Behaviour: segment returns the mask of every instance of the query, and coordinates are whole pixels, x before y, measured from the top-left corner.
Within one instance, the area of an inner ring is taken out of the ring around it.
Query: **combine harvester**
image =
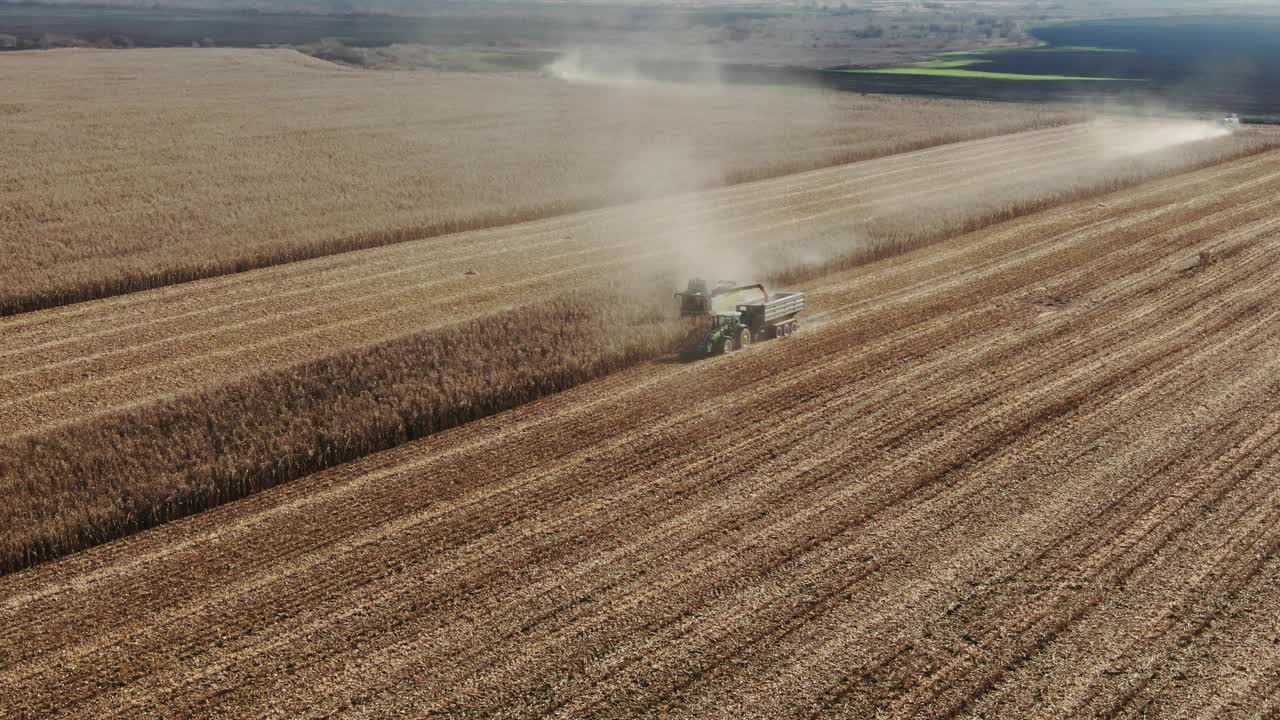
[[[1237,131],[1241,129],[1241,121],[1237,113],[1232,113],[1218,119],[1219,126],[1231,132]]]
[[[711,328],[696,349],[700,355],[723,354],[744,348],[757,340],[786,337],[797,331],[799,326],[796,316],[804,309],[806,301],[804,292],[781,292],[770,295],[761,284],[738,286],[731,282],[719,282],[715,288],[709,289],[705,280],[694,278],[689,281],[686,291],[675,295],[680,300],[682,317],[712,317]]]

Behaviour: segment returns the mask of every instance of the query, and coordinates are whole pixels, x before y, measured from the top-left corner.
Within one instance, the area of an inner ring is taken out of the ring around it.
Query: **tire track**
[[[538,230],[546,221],[499,231],[484,231],[451,239],[455,260],[439,257],[440,239],[359,253],[361,263],[344,258],[297,264],[296,289],[282,288],[267,280],[283,280],[285,270],[273,269],[210,281],[222,295],[204,297],[199,310],[174,313],[173,323],[140,297],[128,296],[103,301],[85,340],[78,339],[76,324],[46,326],[63,338],[35,335],[32,353],[22,350],[22,335],[15,336],[11,357],[0,359],[0,413],[17,432],[28,432],[98,412],[251,371],[304,360],[333,350],[474,317],[568,287],[588,286],[638,263],[669,264],[669,253],[645,251],[666,236],[678,238],[696,230],[699,216],[716,216],[743,203],[758,209],[714,220],[719,231],[747,246],[758,246],[779,231],[804,227],[804,237],[822,237],[825,228],[840,228],[876,217],[867,211],[881,195],[894,194],[897,203],[925,200],[962,179],[1023,178],[1046,163],[1060,158],[1061,172],[1093,162],[1088,131],[1077,126],[1017,136],[1007,150],[985,141],[976,152],[996,156],[982,162],[984,176],[968,177],[975,150],[962,143],[953,150],[964,162],[933,152],[951,167],[912,178],[918,158],[900,161],[905,167],[879,173],[907,173],[908,178],[822,196],[832,188],[857,186],[858,176],[779,194],[770,181],[719,191],[717,200],[690,195],[691,216],[669,215],[662,206],[649,205],[596,214],[595,229],[575,229],[578,218],[561,219],[548,230]],[[505,268],[478,284],[462,272],[486,257],[510,256]],[[638,213],[641,227],[621,242],[590,239],[610,236],[622,216],[629,225]],[[113,328],[129,303],[148,314],[146,322],[127,322],[120,331]],[[247,288],[275,287],[274,294],[258,299],[241,297]],[[146,295],[170,308],[172,288]],[[7,326],[16,330],[37,320],[21,315]],[[491,250],[473,248],[472,237],[487,237]],[[208,315],[225,307],[231,313],[218,321]],[[32,314],[55,319],[68,309]],[[836,175],[819,170],[806,183]],[[815,196],[814,200],[781,202],[779,198]],[[534,247],[523,247],[523,238],[533,232]],[[563,245],[564,252],[547,255],[546,250]],[[389,276],[404,285],[385,286]]]
[[[1274,608],[1250,593],[1265,581],[1278,508],[1263,469],[1279,449],[1274,373],[1280,367],[1280,307],[1270,290],[1280,279],[1279,171],[1264,161],[1242,161],[1114,195],[1103,212],[1082,202],[815,283],[812,296],[827,318],[807,334],[698,364],[654,364],[0,581],[0,714],[17,717],[421,715],[432,711],[511,716],[674,714],[682,716],[945,715],[959,711],[1143,712],[1213,687],[1207,672],[1168,696],[1167,676],[1110,676],[1056,693],[1071,667],[1107,668],[1118,653],[1169,656],[1181,641],[1221,653],[1219,636],[1193,631],[1229,622],[1236,638],[1257,620],[1230,615],[1233,607]],[[1269,664],[1259,663],[1239,679],[1237,696],[1262,707]],[[1102,634],[1113,615],[1120,627],[1147,629],[1121,649]],[[1178,262],[1208,248],[1219,261],[1195,272],[1177,273]],[[1196,608],[1185,632],[1166,620],[1175,608]],[[1150,598],[1151,622],[1124,611]],[[1176,583],[1159,582],[1165,568],[1186,568]]]

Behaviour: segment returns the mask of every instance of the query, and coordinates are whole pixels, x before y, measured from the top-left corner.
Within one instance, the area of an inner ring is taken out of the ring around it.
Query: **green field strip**
[[[994,72],[964,69],[960,67],[902,66],[898,67],[874,69],[844,70],[844,72],[864,74],[903,75],[991,79],[1015,81],[1099,81],[1147,82],[1143,79],[1053,75],[1040,75]]]

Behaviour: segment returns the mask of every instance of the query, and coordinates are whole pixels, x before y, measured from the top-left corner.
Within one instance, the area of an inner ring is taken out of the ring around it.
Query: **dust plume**
[[[655,117],[649,127],[616,138],[618,151],[617,170],[608,191],[620,209],[603,235],[629,238],[653,249],[645,262],[631,269],[624,283],[643,293],[646,287],[656,285],[664,292],[683,289],[688,277],[703,277],[714,283],[719,280],[752,281],[759,272],[733,242],[734,235],[724,226],[723,209],[708,200],[728,177],[728,170],[720,160],[698,150],[696,129],[689,126],[694,117]],[[568,83],[605,86],[611,89],[607,103],[592,109],[601,116],[629,115],[664,97],[681,96],[699,101],[729,93],[753,95],[749,90],[729,90],[721,72],[722,62],[709,48],[668,42],[656,27],[649,34],[637,33],[612,46],[580,46],[571,48],[543,69],[547,75]],[[661,15],[654,26],[673,21],[674,16]]]
[[[700,93],[725,85],[723,73],[724,59],[715,49],[716,43],[723,41],[724,30],[700,25],[683,12],[669,8],[651,7],[641,12],[632,10],[619,25],[617,18],[602,19],[602,31],[589,40],[579,37],[567,44],[561,56],[544,68],[546,74],[563,81],[626,87],[666,84],[696,85]]]
[[[662,195],[662,189],[671,187],[673,178],[698,178],[709,184],[714,183],[720,170],[712,162],[698,159],[690,149],[677,143],[658,147],[649,147],[620,163],[616,191],[631,197],[645,195],[656,198],[626,205],[616,217],[611,232],[624,234],[631,240],[651,249],[641,267],[630,268],[633,273],[648,276],[660,283],[664,291],[682,289],[688,277],[702,277],[713,283],[720,280],[752,281],[758,271],[739,247],[725,208],[714,201],[716,190]]]
[[[554,78],[568,82],[625,87],[637,87],[680,84],[697,86],[699,92],[708,92],[725,84],[719,60],[709,52],[703,52],[698,57],[676,61],[661,61],[661,48],[653,49],[643,55],[630,51],[589,47],[572,48],[544,68],[544,72]]]
[[[1153,110],[1124,115],[1105,113],[1065,136],[1049,135],[1043,146],[1003,153],[994,145],[983,161],[968,168],[940,159],[935,172],[955,178],[945,192],[904,192],[905,171],[886,164],[883,181],[861,185],[832,180],[832,200],[863,210],[841,228],[819,221],[833,209],[822,204],[762,206],[747,189],[724,190],[727,159],[703,153],[692,129],[700,115],[653,115],[642,129],[632,128],[616,137],[616,172],[607,192],[618,209],[595,234],[608,242],[649,248],[641,260],[634,260],[622,282],[642,291],[648,286],[677,291],[692,277],[745,285],[793,275],[880,248],[970,225],[975,217],[999,217],[1003,213],[1130,179],[1157,173],[1185,148],[1231,134],[1215,122],[1160,116]],[[726,98],[750,97],[754,106],[787,112],[757,112],[743,118],[744,124],[771,117],[787,133],[802,137],[839,124],[831,116],[835,106],[811,101],[821,96],[733,86],[714,70],[680,76],[653,59],[663,54],[652,44],[609,51],[585,47],[568,51],[545,69],[562,82],[604,85],[611,89],[586,111],[602,117],[635,117],[663,96],[678,95],[705,111]],[[710,52],[702,52],[698,63],[676,62],[679,67],[718,67]]]
[[[649,248],[644,260],[628,268],[634,282],[656,283],[665,291],[683,290],[689,278],[701,277],[713,285],[723,280],[739,285],[766,283],[770,278],[797,265],[818,266],[854,251],[862,245],[859,227],[816,230],[790,208],[780,207],[760,217],[761,203],[768,204],[769,199],[756,199],[737,188],[717,188],[663,195],[662,190],[671,187],[672,178],[696,178],[712,186],[722,174],[716,163],[699,157],[687,147],[672,143],[640,151],[621,164],[616,192],[629,197],[649,195],[651,199],[630,203],[618,208],[605,232]]]
[[[710,282],[758,283],[801,256],[814,265],[850,249],[847,243],[816,242],[817,238],[803,238],[785,222],[776,233],[762,227],[749,238],[743,235],[742,218],[752,204],[726,204],[720,200],[733,175],[726,158],[710,154],[698,139],[699,112],[673,116],[653,116],[650,125],[617,138],[616,172],[607,192],[618,209],[600,236],[623,239],[650,247],[645,259],[629,269],[629,285],[657,284],[665,291],[683,290],[688,279],[699,276]],[[651,59],[659,45],[607,53],[589,48],[572,49],[546,68],[546,73],[565,82],[604,85],[611,89],[591,112],[603,118],[641,115],[646,107],[663,105],[663,98],[679,96],[713,114],[720,103],[743,103],[741,123],[803,138],[839,125],[834,102],[818,96],[798,99],[795,94],[729,85],[723,79],[718,60],[711,51],[681,48],[681,61],[665,66]]]
[[[1185,144],[1225,137],[1231,132],[1216,122],[1175,118],[1108,118],[1094,123],[1092,127],[1093,140],[1099,145],[1104,160],[1131,157],[1164,151]]]

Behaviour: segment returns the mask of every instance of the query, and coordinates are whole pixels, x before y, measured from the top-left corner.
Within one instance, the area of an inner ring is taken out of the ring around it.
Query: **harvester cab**
[[[681,315],[685,317],[711,315],[714,310],[713,298],[723,295],[732,291],[741,289],[732,281],[719,281],[714,288],[709,288],[707,282],[701,278],[694,278],[689,280],[685,291],[675,294],[681,305]]]
[[[689,280],[685,291],[675,293],[675,297],[680,301],[681,313],[682,317],[697,316],[708,314],[710,310],[710,295],[706,281],[700,278],[694,278]]]

